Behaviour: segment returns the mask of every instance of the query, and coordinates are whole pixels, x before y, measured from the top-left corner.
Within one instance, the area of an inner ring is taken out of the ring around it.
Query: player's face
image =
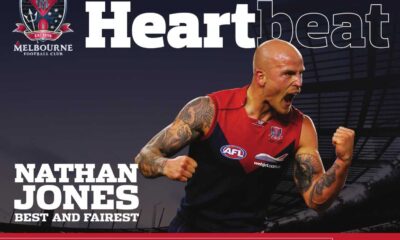
[[[293,101],[295,96],[300,93],[301,88],[302,84],[302,74],[305,70],[302,58],[297,55],[291,56],[283,54],[277,56],[271,60],[269,66],[266,71],[266,82],[265,86],[266,100],[269,105],[277,112],[280,114],[287,114],[290,112]]]

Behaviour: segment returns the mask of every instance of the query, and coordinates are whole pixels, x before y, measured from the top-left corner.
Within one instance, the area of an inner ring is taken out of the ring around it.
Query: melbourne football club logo
[[[274,126],[271,126],[270,130],[270,134],[269,136],[271,141],[281,141],[283,138],[283,132],[282,128]]]
[[[54,41],[60,38],[63,33],[73,32],[69,27],[70,23],[64,23],[67,7],[67,0],[19,0],[20,15],[23,23],[17,23],[17,29],[13,30],[16,32],[23,33],[30,41]]]

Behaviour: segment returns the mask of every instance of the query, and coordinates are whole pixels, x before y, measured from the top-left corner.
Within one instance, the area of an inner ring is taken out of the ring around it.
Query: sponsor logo
[[[238,146],[232,145],[225,145],[220,148],[220,150],[221,154],[226,157],[232,159],[236,160],[240,160],[246,157],[247,153],[244,149]]]
[[[274,126],[271,126],[270,131],[270,136],[269,134],[270,140],[275,141],[279,141],[283,139],[283,132],[282,128]]]
[[[271,156],[271,155],[264,153],[260,153],[255,156],[256,162],[255,160],[254,165],[261,166],[261,167],[274,168],[276,169],[281,168],[280,162],[281,163],[285,160],[288,155],[287,153],[284,154],[277,158]]]
[[[258,160],[272,163],[278,163],[283,162],[288,155],[287,153],[277,158],[275,158],[268,154],[264,153],[259,153],[261,154],[258,154],[254,157]]]
[[[254,162],[254,166],[255,165],[262,167],[265,167],[273,169],[278,169],[282,167],[279,165],[270,164],[266,163],[258,162]]]

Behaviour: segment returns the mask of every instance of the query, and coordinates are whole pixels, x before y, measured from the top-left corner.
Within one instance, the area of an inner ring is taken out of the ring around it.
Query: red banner
[[[59,31],[54,31],[42,30],[32,31],[28,30],[24,24],[18,23],[17,22],[17,27],[13,32],[23,33],[28,39],[32,41],[36,41],[40,40],[45,41],[49,40],[52,41],[56,41],[63,33],[72,32],[74,31],[68,27],[71,25],[68,23],[63,24],[59,27]]]
[[[400,233],[283,233],[251,233],[247,234],[241,233],[236,234],[230,233],[226,234],[218,233],[213,234],[207,233],[202,234],[198,233],[183,234],[171,233],[6,233],[4,234],[0,234],[0,239],[8,240],[29,239],[54,240],[66,239],[88,239],[92,240],[96,239],[107,240],[161,240],[165,239],[178,240],[400,240]]]

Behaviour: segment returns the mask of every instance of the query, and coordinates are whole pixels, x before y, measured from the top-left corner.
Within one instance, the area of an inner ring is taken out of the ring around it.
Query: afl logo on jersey
[[[238,146],[232,145],[225,145],[220,148],[220,150],[221,154],[226,157],[232,159],[236,160],[240,160],[246,157],[247,154],[245,150],[242,148]]]

